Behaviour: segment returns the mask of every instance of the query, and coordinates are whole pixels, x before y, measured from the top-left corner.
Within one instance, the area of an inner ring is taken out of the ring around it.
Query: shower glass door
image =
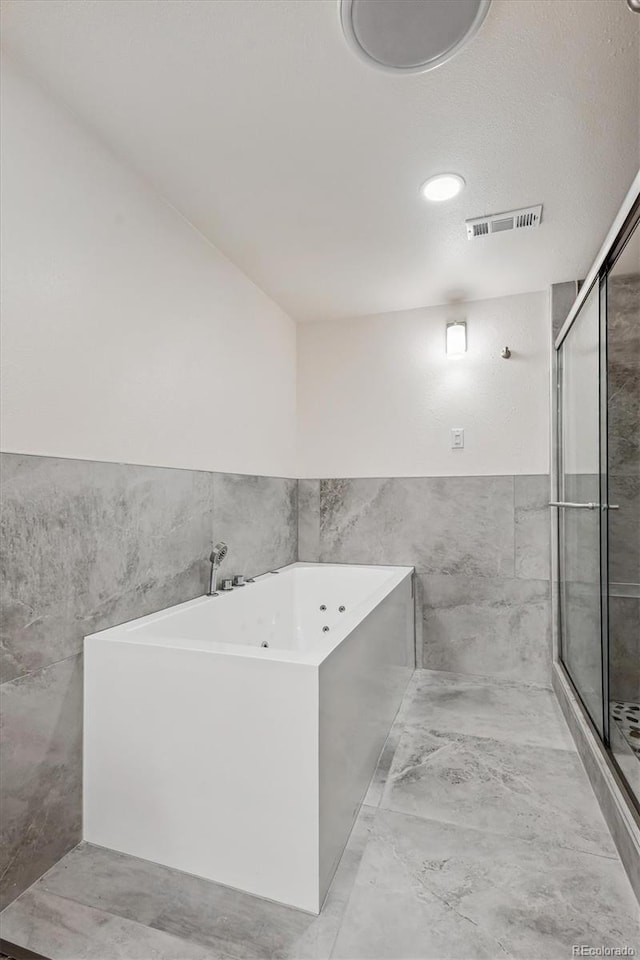
[[[561,656],[579,695],[601,737],[605,737],[603,660],[601,610],[600,440],[600,289],[596,281],[558,350],[559,396],[559,451],[558,529],[559,545]]]
[[[557,519],[558,547],[558,615],[560,659],[575,690],[625,784],[632,803],[640,809],[640,191],[636,190],[618,219],[556,341],[557,399],[557,499],[554,503]]]

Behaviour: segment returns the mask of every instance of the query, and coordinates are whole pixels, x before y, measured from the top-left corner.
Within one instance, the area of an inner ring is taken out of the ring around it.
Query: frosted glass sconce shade
[[[446,330],[446,350],[447,356],[460,356],[464,354],[467,348],[466,337],[466,322],[461,321],[447,323]]]

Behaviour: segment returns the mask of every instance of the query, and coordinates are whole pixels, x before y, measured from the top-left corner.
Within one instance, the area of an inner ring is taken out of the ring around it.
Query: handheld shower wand
[[[214,547],[210,555],[209,559],[211,566],[209,589],[207,596],[218,596],[216,591],[218,567],[227,555],[228,547],[226,543],[222,542],[218,542]]]

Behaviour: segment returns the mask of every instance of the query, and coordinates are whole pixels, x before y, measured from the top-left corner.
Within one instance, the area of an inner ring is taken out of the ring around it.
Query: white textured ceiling
[[[405,309],[444,302],[454,295],[475,299],[546,288],[549,283],[584,275],[638,167],[640,152],[640,16],[631,13],[623,0],[495,0],[479,33],[451,62],[423,75],[391,76],[369,67],[351,54],[340,32],[337,0],[6,0],[3,6],[3,43],[208,237],[297,320],[316,320]],[[544,204],[543,226],[529,233],[500,235],[473,242],[466,241],[463,219],[540,202]],[[467,179],[466,191],[450,203],[430,207],[420,199],[417,188],[431,174],[451,169]]]

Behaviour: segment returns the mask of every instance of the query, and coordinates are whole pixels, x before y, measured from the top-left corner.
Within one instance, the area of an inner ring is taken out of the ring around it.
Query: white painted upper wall
[[[14,452],[215,470],[291,476],[294,472],[296,330],[290,318],[196,230],[124,166],[99,141],[5,60],[2,81],[2,449]]]
[[[532,293],[467,303],[456,308],[434,307],[342,321],[300,325],[298,331],[298,475],[305,478],[524,474],[545,473],[549,470],[549,306],[547,293]],[[445,325],[448,318],[467,320],[468,351],[463,358],[445,357]],[[464,450],[451,450],[450,430],[461,426],[465,432]],[[510,360],[501,359],[500,350],[507,344],[514,354]]]
[[[444,352],[445,321],[456,314],[444,306],[298,327],[296,360],[296,326],[282,310],[87,131],[5,61],[2,88],[2,281],[2,448],[14,452],[264,474],[300,476],[386,476],[539,473],[548,470],[548,295],[538,293],[467,303],[461,309],[468,322],[469,350],[462,360],[447,359]],[[465,428],[465,450],[450,450],[450,429]],[[296,466],[296,362],[298,370],[298,457]],[[508,342],[514,357],[505,363],[498,354]]]

